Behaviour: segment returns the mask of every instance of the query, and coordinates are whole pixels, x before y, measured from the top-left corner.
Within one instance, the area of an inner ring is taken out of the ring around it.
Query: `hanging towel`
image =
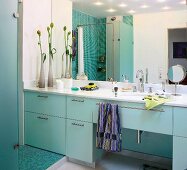
[[[106,104],[106,124],[104,132],[103,144],[102,149],[107,150],[105,151],[110,151],[111,147],[111,143],[112,131],[112,115],[111,104]]]
[[[146,96],[145,98],[144,96],[145,104],[145,108],[148,110],[152,109],[167,102],[171,101],[172,100],[164,97],[158,96]]]
[[[99,112],[97,128],[97,138],[96,147],[100,149],[103,149],[107,151],[116,152],[120,152],[121,150],[121,146],[122,142],[121,138],[121,134],[120,119],[119,114],[118,105],[112,104],[106,103],[108,104],[100,103],[99,108]]]
[[[97,136],[96,136],[97,138],[96,143],[96,147],[100,149],[102,149],[103,143],[104,132],[106,124],[106,110],[105,112],[106,108],[104,107],[106,107],[104,103],[99,103],[99,112],[98,116],[97,131]]]
[[[118,105],[111,104],[113,105],[111,105],[112,113],[112,130],[111,145],[111,151],[116,152],[120,152],[122,150],[122,146],[120,145],[122,145],[121,132],[120,119],[119,114]]]

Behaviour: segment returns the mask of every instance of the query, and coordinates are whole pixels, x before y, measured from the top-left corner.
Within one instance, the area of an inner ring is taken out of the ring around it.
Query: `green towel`
[[[170,99],[164,97],[158,96],[146,96],[145,98],[144,96],[145,104],[145,108],[148,110],[155,108],[155,107],[170,101]]]

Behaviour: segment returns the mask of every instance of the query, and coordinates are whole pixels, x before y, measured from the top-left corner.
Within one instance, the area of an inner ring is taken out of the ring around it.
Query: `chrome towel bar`
[[[152,109],[148,110],[145,108],[137,107],[123,106],[119,106],[119,108],[131,109],[138,110],[152,111],[157,112],[166,112],[162,109]],[[99,103],[96,103],[96,105],[99,105]]]

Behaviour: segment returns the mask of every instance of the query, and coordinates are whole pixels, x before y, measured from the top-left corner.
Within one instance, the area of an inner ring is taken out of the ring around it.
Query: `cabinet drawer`
[[[65,155],[65,120],[64,118],[60,118],[43,115],[34,113],[25,112],[25,144],[27,144],[36,147]]]
[[[25,92],[25,111],[39,113],[56,116],[62,117],[66,117],[66,98],[65,96],[49,94],[47,93],[29,92]]]
[[[174,135],[179,136],[187,137],[187,108],[179,108],[175,107],[174,110]]]
[[[144,109],[144,104],[134,103],[123,103],[121,108],[119,109],[121,117],[121,125],[123,128],[136,129],[141,130],[158,133],[172,135],[172,107],[162,106],[157,107],[153,110],[150,110],[148,111]]]
[[[70,120],[67,119],[67,157],[68,155],[71,159],[72,158],[90,163],[94,162],[93,161],[93,124],[91,123],[78,121]]]
[[[96,108],[96,105],[97,101],[93,99],[89,99],[73,97],[67,97],[67,118],[72,119],[79,120],[83,121],[92,122],[92,115]]]
[[[187,138],[177,137],[174,136],[173,139],[173,170],[186,170],[187,168],[187,146],[186,148],[187,144]]]

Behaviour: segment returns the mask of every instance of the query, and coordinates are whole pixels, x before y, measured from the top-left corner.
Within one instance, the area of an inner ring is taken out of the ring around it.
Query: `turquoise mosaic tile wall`
[[[93,24],[98,24],[96,25],[83,27],[84,29],[84,36],[83,40],[84,44],[84,62],[85,72],[88,77],[89,80],[106,80],[106,72],[98,72],[98,67],[105,67],[106,63],[99,63],[98,60],[99,56],[106,56],[106,25],[100,24],[98,23],[106,23],[106,19],[105,18],[101,19],[94,17],[76,10],[73,10],[73,16],[72,20],[73,26],[73,30],[77,30],[76,29],[78,25]],[[74,79],[75,79],[78,71],[78,62],[77,57],[78,59],[78,55],[76,52],[76,56],[72,64],[72,74]]]
[[[123,22],[129,25],[133,26],[133,16],[129,15],[130,16],[124,16],[123,18]]]

